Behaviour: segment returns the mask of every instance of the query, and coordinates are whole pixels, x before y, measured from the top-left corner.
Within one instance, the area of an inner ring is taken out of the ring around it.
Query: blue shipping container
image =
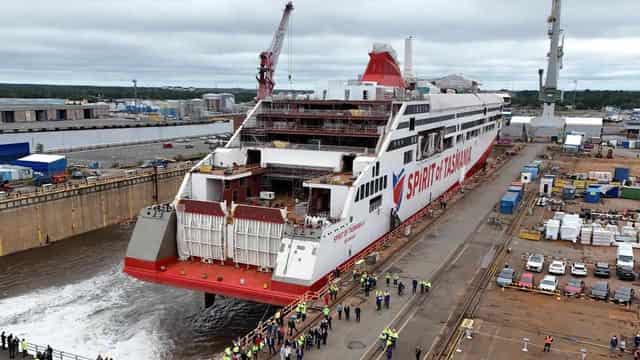
[[[629,168],[617,167],[616,167],[614,171],[614,180],[617,181],[622,182],[628,179],[630,175],[630,171]]]
[[[534,180],[537,179],[539,171],[538,167],[534,166],[527,165],[523,167],[522,172],[527,172],[531,173],[531,177],[533,181]]]
[[[511,186],[508,188],[508,192],[518,193],[517,201],[520,201],[522,198],[522,188],[518,186]]]
[[[500,203],[500,212],[504,214],[513,214],[513,213],[517,206],[518,200],[518,193],[512,192],[508,192],[503,195],[503,196]]]
[[[39,172],[47,176],[57,175],[65,172],[67,165],[66,156],[34,154],[20,159],[13,162],[14,165],[22,166],[31,168],[34,171]]]
[[[601,192],[599,188],[595,188],[589,187],[585,193],[585,201],[588,203],[598,203],[600,202],[600,198]]]
[[[11,162],[26,156],[30,154],[30,150],[29,143],[25,142],[21,143],[0,144],[0,162]]]

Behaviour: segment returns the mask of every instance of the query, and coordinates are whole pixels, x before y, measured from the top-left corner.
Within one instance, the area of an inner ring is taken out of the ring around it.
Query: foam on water
[[[161,317],[154,313],[163,309],[152,298],[145,296],[145,284],[125,276],[121,271],[121,267],[117,266],[107,272],[74,284],[37,290],[25,295],[0,300],[0,328],[5,331],[27,337],[29,341],[43,345],[50,344],[55,348],[93,358],[99,353],[108,354],[116,359],[140,359],[165,358],[172,343],[158,340],[167,337],[158,333],[158,323]],[[148,310],[140,313],[141,307]]]

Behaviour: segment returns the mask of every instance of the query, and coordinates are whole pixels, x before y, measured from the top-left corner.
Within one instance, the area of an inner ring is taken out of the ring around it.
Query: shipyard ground
[[[205,144],[205,140],[198,138],[185,139],[189,142],[179,143],[172,141],[165,141],[133,145],[115,146],[104,148],[89,150],[70,151],[64,154],[68,159],[69,163],[86,166],[95,161],[99,162],[102,168],[125,167],[133,167],[141,165],[144,161],[151,160],[158,158],[171,159],[187,159],[197,157],[198,159],[203,157],[214,149],[216,145]],[[171,143],[173,148],[163,148],[163,143]]]
[[[500,266],[507,264],[515,269],[518,276],[523,272],[527,256],[532,253],[543,254],[546,259],[561,259],[570,264],[575,261],[584,262],[590,271],[583,279],[588,293],[579,297],[556,296],[510,288],[504,290],[497,287],[493,279],[483,294],[474,319],[472,339],[462,339],[452,359],[479,359],[535,359],[541,356],[545,335],[552,335],[554,340],[551,353],[545,353],[543,357],[551,359],[580,359],[584,350],[587,359],[602,358],[632,359],[633,337],[637,334],[640,323],[640,308],[636,302],[628,306],[592,299],[588,296],[589,290],[595,282],[607,280],[612,292],[620,286],[632,287],[637,293],[640,289],[638,281],[622,281],[613,276],[607,279],[593,277],[593,263],[603,261],[615,266],[616,248],[575,244],[568,241],[529,241],[514,236],[510,244],[511,252]],[[572,156],[555,152],[549,165],[555,167],[559,173],[568,173],[594,170],[609,171],[618,166],[629,167],[633,175],[640,172],[640,162],[616,156],[612,159],[602,159]],[[562,211],[574,213],[583,208],[604,212],[638,208],[638,201],[616,198],[607,198],[598,203],[585,203],[582,199],[566,200]],[[537,206],[528,209],[522,220],[521,228],[532,229],[540,227],[544,220],[553,216],[553,211]],[[609,353],[608,344],[612,335],[626,339],[627,352]],[[558,277],[560,286],[564,286],[571,277],[568,273]],[[534,274],[534,283],[538,283],[544,274]],[[523,352],[524,338],[528,339],[528,352]]]
[[[362,320],[359,324],[354,321],[338,321],[334,312],[334,325],[329,337],[329,345],[319,351],[315,350],[305,353],[305,359],[356,359],[383,358],[377,350],[377,337],[386,326],[395,326],[400,333],[398,346],[394,353],[394,359],[413,359],[416,345],[424,348],[424,355],[438,339],[443,332],[449,317],[464,296],[466,289],[481,268],[488,266],[494,252],[494,245],[500,241],[502,230],[486,225],[486,218],[493,210],[505,188],[518,176],[522,165],[533,160],[543,147],[539,145],[531,145],[515,156],[500,170],[448,208],[444,215],[422,233],[414,235],[420,237],[394,257],[389,265],[381,273],[388,271],[399,273],[402,281],[407,285],[406,295],[398,298],[394,288],[390,309],[377,312],[373,295],[367,298],[361,291],[341,301],[352,305],[359,304],[362,308]],[[432,280],[434,287],[428,295],[411,295],[411,282],[412,278]]]

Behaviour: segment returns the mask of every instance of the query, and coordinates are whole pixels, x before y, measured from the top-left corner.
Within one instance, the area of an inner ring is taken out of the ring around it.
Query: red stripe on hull
[[[325,285],[329,277],[329,272],[309,287],[286,283],[271,280],[271,273],[259,272],[254,268],[243,266],[237,268],[233,265],[207,264],[196,261],[178,261],[174,258],[170,258],[157,262],[145,261],[126,257],[125,262],[124,272],[136,278],[146,281],[182,288],[201,291],[246,300],[284,306],[296,300],[308,290],[317,291]],[[491,153],[493,146],[493,141],[478,160],[466,173],[465,178],[470,177],[483,167]],[[346,260],[337,267],[341,267],[360,257],[386,239],[389,232],[381,236],[362,250]],[[406,219],[402,224],[407,223],[429,205],[428,204]],[[455,182],[443,195],[458,187],[459,183]],[[222,280],[218,282],[218,276],[222,276]],[[240,279],[244,279],[244,284],[240,284]],[[166,269],[161,269],[162,265]],[[205,278],[202,274],[207,274]]]

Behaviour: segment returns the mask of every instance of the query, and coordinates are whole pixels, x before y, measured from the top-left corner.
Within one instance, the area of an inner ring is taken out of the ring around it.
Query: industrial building
[[[566,134],[573,133],[579,133],[585,135],[585,140],[599,139],[602,137],[603,125],[603,118],[588,118],[568,117],[564,117],[565,131]]]
[[[92,119],[106,117],[109,113],[109,105],[104,103],[91,103],[79,104],[61,103],[63,104],[35,102],[31,103],[29,102],[13,103],[6,103],[0,104],[0,122],[5,123],[47,121],[71,120]]]

